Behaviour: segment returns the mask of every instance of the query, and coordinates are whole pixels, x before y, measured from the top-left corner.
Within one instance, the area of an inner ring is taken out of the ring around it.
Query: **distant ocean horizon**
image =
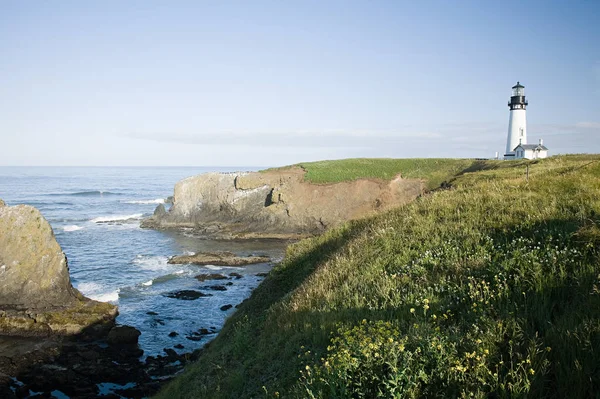
[[[126,166],[113,167],[101,166],[0,166],[0,198],[10,206],[24,204],[36,207],[51,224],[57,240],[68,258],[72,284],[85,295],[93,299],[112,302],[120,306],[117,322],[134,326],[142,331],[140,345],[147,355],[155,355],[176,344],[185,346],[178,352],[188,352],[202,346],[208,338],[199,339],[194,333],[203,328],[218,331],[233,309],[225,312],[220,310],[221,305],[235,305],[247,297],[263,278],[256,274],[267,272],[271,266],[262,265],[240,268],[225,268],[213,266],[171,265],[166,262],[171,255],[202,251],[226,250],[244,254],[262,253],[277,259],[281,259],[285,247],[283,243],[219,241],[208,240],[195,236],[192,231],[157,231],[140,228],[140,221],[153,213],[154,209],[172,195],[175,183],[184,178],[207,172],[253,171],[260,168],[248,167],[189,167],[167,166],[156,167]],[[203,273],[241,273],[243,278],[233,281],[226,291],[212,291],[198,282],[193,276]],[[183,289],[198,289],[213,295],[192,301],[169,298],[164,294]],[[179,335],[168,336],[173,331]]]

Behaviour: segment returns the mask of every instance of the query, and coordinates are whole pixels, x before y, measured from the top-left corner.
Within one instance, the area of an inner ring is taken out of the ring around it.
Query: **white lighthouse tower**
[[[512,95],[509,103],[510,113],[507,142],[504,158],[509,160],[511,159],[515,159],[515,148],[521,144],[526,146],[527,142],[526,117],[526,107],[528,103],[525,97],[524,88],[519,82],[514,86],[512,88]]]

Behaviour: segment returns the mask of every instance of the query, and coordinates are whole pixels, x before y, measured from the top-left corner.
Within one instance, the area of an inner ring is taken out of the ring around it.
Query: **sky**
[[[54,1],[32,2],[0,0],[0,165],[189,166],[276,166],[315,160],[361,157],[491,157],[505,149],[511,88],[518,80],[526,87],[528,143],[543,139],[551,155],[565,153],[600,153],[600,0],[551,1],[360,1],[356,0],[232,1]]]

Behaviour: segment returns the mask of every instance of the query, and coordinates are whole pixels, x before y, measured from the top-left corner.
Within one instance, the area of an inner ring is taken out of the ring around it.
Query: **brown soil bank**
[[[390,181],[367,179],[330,184],[315,184],[304,181],[304,169],[297,167],[285,170],[245,173],[208,173],[184,179],[175,185],[172,208],[167,212],[161,203],[152,217],[142,221],[142,227],[163,229],[178,228],[192,228],[208,236],[223,238],[294,238],[316,234],[349,220],[363,217],[372,213],[412,201],[423,192],[424,184],[421,179],[404,179],[399,176]]]

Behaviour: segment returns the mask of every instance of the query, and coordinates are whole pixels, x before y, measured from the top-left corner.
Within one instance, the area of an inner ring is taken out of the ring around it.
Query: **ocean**
[[[231,172],[239,170],[256,170],[256,168],[156,167],[0,167],[0,196],[8,205],[27,204],[38,208],[51,225],[57,240],[67,256],[73,285],[89,298],[113,303],[119,306],[118,323],[134,326],[142,332],[138,343],[146,356],[161,354],[165,348],[182,345],[183,349],[175,349],[180,353],[191,352],[207,343],[222,326],[226,319],[263,279],[262,274],[270,271],[271,265],[263,264],[240,267],[230,267],[183,265],[171,265],[166,262],[170,256],[201,251],[230,251],[240,255],[265,254],[277,261],[283,257],[286,243],[260,240],[238,241],[219,241],[203,239],[190,231],[157,231],[140,228],[140,221],[153,213],[157,205],[173,194],[174,184],[183,178],[211,171]],[[203,273],[220,273],[226,275],[233,272],[241,274],[242,278],[227,280],[226,291],[211,290],[210,286],[218,282],[200,282],[193,277]],[[185,289],[197,289],[213,295],[193,300],[168,298],[165,294]],[[198,335],[200,329],[211,331],[210,335]],[[225,305],[235,305],[224,312],[219,308]]]

